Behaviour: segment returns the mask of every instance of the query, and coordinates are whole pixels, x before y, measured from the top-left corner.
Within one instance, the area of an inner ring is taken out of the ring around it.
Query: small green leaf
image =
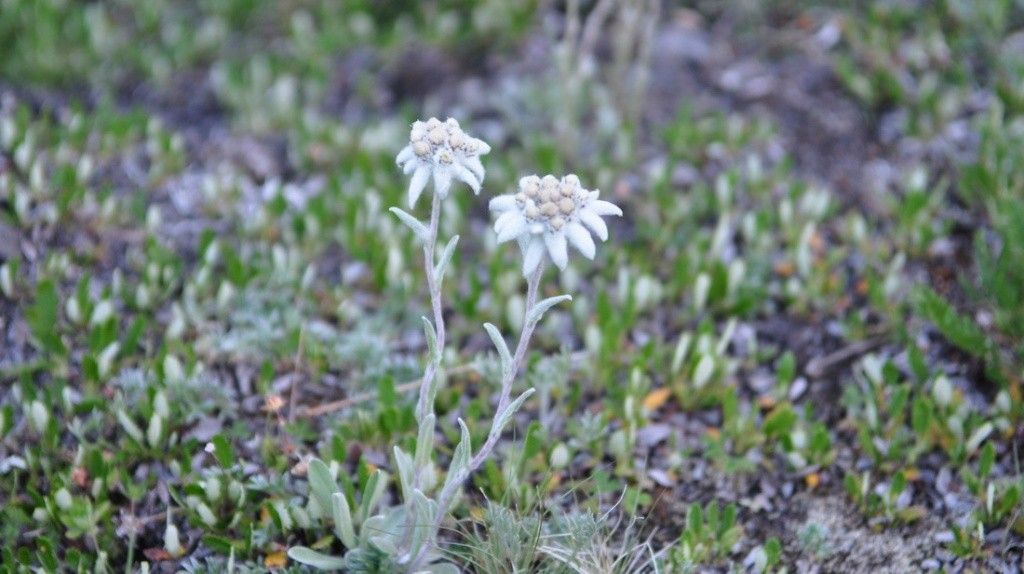
[[[994,445],[992,442],[987,442],[983,448],[979,457],[978,468],[979,478],[984,479],[988,477],[994,464],[996,453]]]
[[[322,570],[337,571],[345,567],[345,562],[343,558],[327,555],[302,546],[293,547],[288,550],[288,556],[292,559],[303,564]]]
[[[213,445],[214,455],[220,465],[226,469],[232,466],[234,459],[233,450],[228,440],[223,435],[219,434],[213,437],[211,441],[212,445]]]

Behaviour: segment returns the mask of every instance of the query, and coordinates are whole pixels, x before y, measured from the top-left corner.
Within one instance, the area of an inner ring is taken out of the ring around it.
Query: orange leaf
[[[808,488],[813,489],[817,487],[820,483],[820,474],[816,473],[811,473],[805,476],[805,482]]]
[[[279,568],[283,568],[287,562],[286,553],[283,551],[279,551],[265,555],[264,562],[265,567],[273,569]]]
[[[671,393],[671,389],[664,387],[656,389],[647,394],[643,401],[643,407],[649,411],[653,411],[657,409],[667,401]]]

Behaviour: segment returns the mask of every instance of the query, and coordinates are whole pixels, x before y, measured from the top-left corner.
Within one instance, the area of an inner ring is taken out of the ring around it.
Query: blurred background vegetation
[[[625,209],[596,261],[547,278],[549,294],[573,292],[574,304],[545,320],[525,378],[538,389],[501,453],[469,486],[445,547],[467,571],[625,572],[739,568],[904,571],[944,568],[1019,569],[1024,525],[1020,503],[1024,354],[1024,7],[1019,0],[687,2],[632,0],[502,1],[0,0],[0,567],[7,571],[153,571],[300,570],[283,553],[292,544],[338,547],[328,523],[307,514],[305,462],[312,453],[330,461],[353,504],[373,468],[390,469],[389,448],[417,440],[408,383],[419,371],[425,344],[418,330],[424,297],[414,240],[386,211],[404,202],[404,183],[393,162],[415,118],[452,116],[493,147],[482,197],[457,192],[448,204],[441,236],[463,235],[447,293],[450,339],[446,385],[438,399],[444,450],[458,440],[454,417],[465,418],[477,442],[486,432],[497,368],[480,323],[515,329],[524,303],[515,252],[493,244],[485,200],[511,189],[522,174],[571,172]]]

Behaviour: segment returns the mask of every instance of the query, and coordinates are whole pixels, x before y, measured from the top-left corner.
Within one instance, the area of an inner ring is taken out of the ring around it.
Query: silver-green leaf
[[[462,418],[458,419],[461,430],[461,437],[460,441],[456,447],[451,460],[445,482],[445,489],[447,489],[450,483],[460,479],[459,475],[469,466],[471,451],[471,440],[469,430]]]
[[[535,392],[535,388],[530,388],[525,391],[502,411],[497,415],[495,423],[493,427],[493,432],[501,433],[509,422],[525,401],[528,398]]]
[[[394,446],[394,452],[396,465],[398,472],[403,494],[403,498],[407,499],[411,495],[413,486],[412,482],[413,472],[413,461],[410,456],[397,446]]]
[[[512,366],[512,357],[509,349],[503,337],[498,329],[493,324],[485,323],[484,328],[488,333],[500,357],[503,375],[508,376]]]
[[[434,269],[434,277],[436,282],[439,283],[442,281],[444,274],[453,256],[455,248],[459,240],[459,236],[455,234],[449,241],[445,247],[439,260]]]
[[[387,487],[388,474],[378,468],[369,478],[363,490],[363,494],[357,520],[361,523],[367,520],[373,513],[383,494]]]
[[[307,473],[311,494],[315,499],[321,510],[325,513],[329,512],[332,507],[332,495],[339,490],[328,467],[321,459],[314,458],[309,461],[308,466]]]
[[[421,222],[412,215],[397,207],[391,207],[390,211],[396,215],[400,220],[414,232],[418,239],[425,242],[428,238],[430,234],[429,229]]]
[[[430,458],[433,448],[435,425],[436,416],[430,412],[419,424],[419,429],[414,459],[416,468],[423,468],[430,462]]]
[[[350,507],[344,493],[336,492],[332,497],[332,513],[335,524],[335,533],[345,546],[350,549],[357,547],[357,542]]]
[[[293,547],[288,550],[288,556],[292,559],[303,564],[322,570],[335,571],[340,570],[345,566],[345,562],[343,558],[327,555],[302,546]]]
[[[438,343],[435,329],[432,323],[425,315],[422,319],[424,332],[427,343],[430,356],[430,360],[436,364],[439,364],[441,360],[441,349],[438,348]]]
[[[538,322],[546,311],[552,307],[564,301],[571,301],[572,297],[569,295],[562,295],[558,296],[547,298],[537,303],[530,309],[527,312],[525,323],[528,324]]]

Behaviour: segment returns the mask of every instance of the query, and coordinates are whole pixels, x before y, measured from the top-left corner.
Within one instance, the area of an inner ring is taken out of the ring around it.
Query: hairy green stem
[[[434,544],[449,506],[464,482],[487,459],[499,440],[503,429],[498,426],[499,415],[507,408],[510,402],[513,384],[524,361],[528,347],[538,319],[528,320],[531,311],[536,304],[541,276],[544,270],[544,262],[528,277],[527,296],[524,312],[524,323],[510,367],[503,375],[500,394],[491,429],[485,442],[471,459],[468,465],[451,480],[447,480],[437,499],[437,510],[425,543],[411,563],[413,569],[419,566],[429,549]]]

